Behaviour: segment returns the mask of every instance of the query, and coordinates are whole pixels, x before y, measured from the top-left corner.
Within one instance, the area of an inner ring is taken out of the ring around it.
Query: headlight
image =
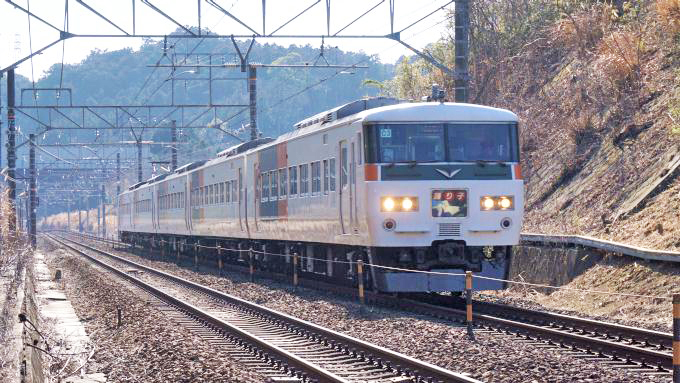
[[[389,197],[383,199],[382,206],[384,211],[391,211],[393,210],[395,206],[395,202],[393,198]]]
[[[484,210],[489,210],[493,209],[495,205],[495,201],[490,197],[486,197],[482,199],[482,206]]]
[[[495,210],[514,210],[514,196],[483,196],[480,200],[480,205],[482,210],[486,211]]]
[[[407,212],[418,211],[418,198],[410,196],[406,197],[395,197],[387,196],[381,198],[381,211],[386,212],[390,212],[394,211],[399,212]]]

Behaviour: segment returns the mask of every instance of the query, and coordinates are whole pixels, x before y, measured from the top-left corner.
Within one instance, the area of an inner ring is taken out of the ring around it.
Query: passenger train
[[[505,279],[509,270],[511,246],[518,244],[523,217],[523,183],[519,161],[518,118],[510,111],[480,105],[440,102],[407,102],[390,98],[370,98],[352,102],[299,122],[293,130],[277,138],[261,138],[223,150],[213,159],[195,162],[130,187],[118,197],[118,235],[124,242],[154,246],[168,242],[173,250],[193,255],[194,244],[232,249],[256,249],[257,267],[290,272],[293,252],[299,254],[301,271],[343,280],[356,279],[356,262],[360,258],[366,263],[385,267],[367,267],[366,283],[378,291],[391,292],[463,291],[465,278],[433,273],[421,273],[408,270],[460,273],[469,270],[478,276]],[[502,289],[503,282],[476,278],[475,290]],[[235,261],[244,260],[242,252],[225,252]]]

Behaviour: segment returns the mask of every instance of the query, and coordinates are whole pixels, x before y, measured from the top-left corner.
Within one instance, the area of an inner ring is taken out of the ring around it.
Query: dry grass
[[[657,0],[655,6],[657,18],[662,27],[667,29],[669,33],[675,34],[680,33],[680,0]]]
[[[79,220],[77,211],[72,211],[70,214],[70,226],[69,225],[69,214],[65,212],[49,216],[38,223],[38,227],[47,230],[55,229],[62,230],[66,230],[70,227],[70,229],[76,231],[78,230],[78,224]],[[97,209],[90,209],[89,214],[85,211],[81,211],[81,218],[84,232],[96,233],[98,227],[97,220]],[[106,219],[106,228],[107,236],[113,235],[117,229],[117,217],[114,210],[107,206]]]
[[[642,41],[634,32],[627,30],[622,30],[609,33],[603,38],[598,46],[597,57],[594,68],[614,82],[619,83],[632,78],[636,73],[639,68],[642,50]]]

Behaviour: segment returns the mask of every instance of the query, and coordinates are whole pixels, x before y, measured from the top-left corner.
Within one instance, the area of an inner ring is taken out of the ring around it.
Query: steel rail
[[[87,258],[94,263],[139,286],[183,311],[213,327],[233,334],[266,350],[280,360],[302,371],[307,372],[312,379],[316,379],[323,382],[342,383],[349,383],[349,381],[334,374],[268,342],[222,320],[180,299],[174,297],[155,287],[150,285],[131,275],[113,266],[99,260],[51,235],[49,238],[76,253]],[[134,263],[123,262],[148,271],[154,270]],[[77,244],[88,248],[88,245]]]
[[[672,367],[672,353],[660,351],[668,347],[670,334],[639,328],[554,313],[541,314],[544,322],[553,322],[555,326],[526,323],[527,319],[522,315],[529,316],[532,310],[507,306],[502,317],[477,312],[473,316],[477,328],[499,329],[510,330],[527,335],[532,334],[549,344],[596,354],[604,358],[630,364],[634,363],[651,368],[659,367],[669,371]],[[463,324],[466,315],[465,311],[450,307],[456,305],[452,302],[440,299],[434,304],[367,291],[365,300],[374,304],[415,312],[440,318],[447,318]],[[349,296],[356,295],[356,289],[313,279],[300,278],[300,286],[336,292]],[[264,277],[285,281],[289,276],[273,272],[257,271]],[[233,266],[241,271],[247,272],[247,267]],[[474,307],[482,306],[483,312],[485,304],[477,301]],[[101,239],[87,236],[93,240],[101,241]],[[537,319],[533,318],[528,321],[536,323]],[[540,312],[533,312],[533,316],[538,316]],[[515,320],[508,318],[520,318]]]
[[[409,370],[412,374],[444,382],[479,383],[482,382],[459,373],[454,372],[385,348],[357,339],[341,333],[289,315],[242,299],[211,288],[135,262],[115,255],[94,247],[86,245],[64,237],[60,238],[121,262],[141,270],[157,275],[205,294],[249,309],[260,314],[284,321],[334,341],[347,345],[358,352],[370,353],[375,357],[395,365],[399,365],[404,370]]]

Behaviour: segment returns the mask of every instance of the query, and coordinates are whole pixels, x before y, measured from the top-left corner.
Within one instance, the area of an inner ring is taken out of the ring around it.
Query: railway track
[[[575,356],[607,364],[613,368],[621,368],[637,370],[642,373],[668,375],[672,370],[672,334],[560,314],[533,310],[486,302],[474,301],[474,327],[479,331],[499,333],[516,337],[543,347],[559,348]],[[434,295],[420,295],[416,299],[390,296],[366,291],[366,299],[368,303],[422,314],[459,323],[465,323],[465,312],[462,308],[461,301],[450,296]],[[330,291],[347,296],[356,296],[356,289],[308,279],[303,276],[300,280],[301,286]],[[258,271],[258,275],[269,278],[286,281],[289,276],[268,272]],[[247,272],[247,267],[233,266],[237,270]]]
[[[479,381],[319,326],[163,272],[131,261],[90,246],[64,238],[50,237],[53,241],[87,258],[133,283],[164,302],[166,307],[162,309],[177,321],[191,328],[213,344],[226,347],[228,352],[247,365],[270,377],[273,382],[462,382],[470,383]],[[102,256],[124,265],[125,270],[103,261]]]

